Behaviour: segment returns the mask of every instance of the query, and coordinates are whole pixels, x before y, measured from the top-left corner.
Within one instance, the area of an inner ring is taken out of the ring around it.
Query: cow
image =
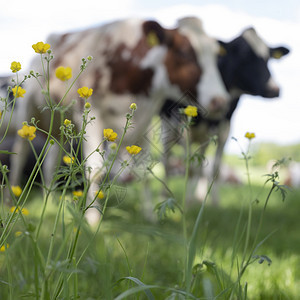
[[[200,151],[202,155],[204,154],[210,137],[217,135],[217,149],[215,154],[213,170],[210,180],[215,179],[212,191],[212,204],[218,204],[218,184],[217,175],[220,169],[224,147],[230,131],[230,121],[238,105],[240,97],[244,94],[259,96],[269,99],[279,97],[280,89],[271,76],[268,66],[269,59],[278,59],[288,54],[290,50],[284,46],[274,47],[269,47],[257,33],[255,29],[251,27],[245,30],[236,38],[229,42],[219,41],[221,48],[218,60],[218,67],[227,90],[230,95],[230,102],[228,111],[221,117],[214,118],[200,114],[194,119],[194,123],[191,129],[191,141],[201,145]],[[197,185],[195,195],[197,199],[203,199],[206,194],[207,178],[201,176],[202,171],[200,167],[200,179]],[[174,120],[171,120],[172,114],[166,113],[174,103],[169,98],[165,103],[162,112],[162,118],[163,122],[174,125]],[[167,162],[165,167],[168,169]]]
[[[88,176],[93,179],[90,189],[90,198],[94,197],[93,192],[98,190],[99,172],[104,164],[98,152],[92,152],[100,146],[103,136],[103,129],[112,128],[120,138],[125,122],[125,116],[129,109],[131,102],[136,102],[138,109],[133,119],[134,128],[128,131],[123,141],[124,146],[138,143],[142,143],[142,137],[150,123],[153,116],[159,112],[166,97],[180,98],[187,90],[201,100],[203,108],[212,113],[227,110],[227,94],[224,88],[223,93],[208,93],[206,88],[201,84],[201,77],[204,76],[197,51],[183,30],[177,29],[165,29],[156,21],[129,19],[114,22],[104,25],[80,31],[50,36],[49,43],[55,58],[51,61],[50,80],[50,90],[52,99],[57,102],[62,98],[66,90],[65,83],[56,78],[54,70],[59,66],[70,67],[74,70],[79,69],[79,65],[83,57],[92,56],[93,60],[89,65],[82,76],[77,80],[74,87],[64,101],[64,105],[69,105],[72,99],[77,99],[76,90],[84,85],[93,89],[93,94],[90,99],[91,107],[90,117],[95,119],[87,125],[83,149],[84,156],[87,160],[87,169],[92,171]],[[20,103],[17,120],[21,122],[30,120],[33,115],[39,122],[39,127],[47,130],[49,125],[49,115],[46,110],[41,111],[41,107],[45,105],[42,100],[38,84],[31,80],[27,80],[25,88],[27,92]],[[14,146],[13,151],[18,154],[12,157],[10,180],[11,185],[18,184],[26,156],[26,141],[18,137]],[[76,101],[75,105],[68,111],[66,117],[73,120],[80,129],[83,106],[82,101]],[[54,171],[57,150],[54,145],[51,149],[52,153],[45,163],[49,183]],[[99,219],[99,212],[95,209],[89,209],[87,213],[89,222],[93,223]],[[53,129],[53,135],[58,137],[60,124],[57,120]],[[42,73],[34,60],[32,68]],[[211,68],[217,69],[216,63]],[[219,79],[219,84],[224,84]]]

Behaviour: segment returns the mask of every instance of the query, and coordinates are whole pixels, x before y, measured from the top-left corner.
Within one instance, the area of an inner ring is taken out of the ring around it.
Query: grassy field
[[[194,171],[189,165],[200,157],[187,138],[185,148],[171,148],[180,158],[186,175],[171,178],[168,184],[174,199],[168,199],[162,196],[163,183],[154,176],[149,178],[150,193],[145,193],[145,180],[119,187],[117,178],[126,167],[137,172],[138,163],[134,164],[135,156],[145,150],[135,145],[122,145],[126,133],[133,125],[132,120],[138,105],[132,102],[124,118],[124,131],[119,138],[112,128],[104,128],[102,142],[86,157],[82,157],[81,146],[84,141],[87,126],[94,118],[90,116],[91,104],[87,101],[93,91],[87,87],[77,89],[80,101],[84,99],[84,108],[78,128],[63,115],[68,107],[62,106],[65,95],[57,104],[53,102],[50,93],[49,65],[53,57],[49,50],[50,45],[41,42],[32,46],[41,55],[45,82],[42,93],[45,98],[45,109],[49,110],[51,120],[48,133],[32,118],[30,125],[24,123],[17,134],[30,143],[36,136],[35,132],[42,131],[47,137],[43,149],[36,157],[36,163],[29,178],[21,186],[10,186],[9,169],[0,163],[2,178],[0,189],[0,300],[16,300],[20,299],[39,300],[65,300],[82,299],[86,300],[157,299],[179,300],[204,299],[256,300],[299,299],[300,291],[300,251],[299,235],[300,221],[298,216],[300,191],[290,191],[283,202],[277,173],[263,178],[270,153],[277,159],[292,150],[293,159],[298,159],[299,145],[292,149],[280,149],[270,145],[250,153],[250,145],[255,133],[249,134],[248,151],[242,151],[243,160],[239,157],[229,157],[224,161],[237,168],[242,184],[232,186],[223,184],[220,191],[221,200],[218,207],[211,205],[210,199],[204,204],[185,201],[192,192],[188,187],[188,172]],[[50,182],[45,182],[42,175],[40,185],[33,185],[50,147],[56,144],[60,149],[64,164],[57,169]],[[92,186],[92,174],[87,162],[88,156],[99,153],[104,160],[102,171],[106,174],[96,186]],[[88,226],[85,217],[86,212],[97,201],[102,201],[101,218],[98,228]],[[129,158],[123,161],[117,174],[113,175],[110,171],[118,157],[121,145],[126,147]],[[188,131],[197,107],[184,108],[182,129]],[[145,208],[146,198],[151,200],[153,208],[160,203],[164,219],[157,218],[153,211],[145,218]],[[61,123],[59,138],[53,136],[52,128],[59,110]],[[72,80],[66,94],[93,58],[82,59],[78,76]],[[16,91],[23,92],[17,77],[13,103],[20,97]],[[149,170],[147,156],[141,157],[143,171]],[[15,73],[21,69],[20,63],[13,62],[11,68]],[[152,149],[154,159],[160,160],[162,149],[156,152]],[[67,74],[56,73],[57,78],[64,81],[69,70]],[[31,71],[30,75],[39,81],[40,74]],[[16,205],[13,209],[5,204],[7,199]],[[102,151],[104,145],[110,142],[107,154]],[[75,191],[77,183],[81,184],[82,191]],[[163,178],[162,174],[156,169],[156,176]],[[6,106],[10,105],[8,95],[5,99]],[[64,149],[66,143],[70,146],[69,150]],[[3,194],[9,191],[9,198]],[[246,177],[251,173],[251,181]],[[268,184],[263,184],[269,178]]]
[[[180,288],[183,276],[184,250],[181,221],[181,216],[178,211],[168,214],[168,218],[151,223],[145,220],[142,213],[143,191],[143,184],[136,183],[126,186],[121,197],[112,202],[106,213],[100,232],[95,235],[87,226],[81,229],[77,251],[79,257],[91,240],[92,242],[75,272],[78,282],[77,288],[79,299],[113,299],[123,292],[141,284],[137,279],[147,285],[154,285],[151,292],[155,299],[184,299],[172,294],[172,289]],[[273,261],[269,266],[267,260],[260,264],[257,261],[250,265],[242,280],[243,284],[248,283],[248,299],[298,299],[300,292],[300,249],[299,236],[300,220],[298,216],[300,191],[290,191],[284,203],[277,192],[272,196],[264,218],[259,241],[273,233],[260,247],[258,254],[265,255]],[[235,280],[236,266],[231,264],[233,251],[237,251],[240,257],[243,251],[242,240],[240,247],[233,247],[235,236],[241,237],[246,225],[249,188],[243,185],[237,186],[223,185],[221,191],[221,202],[219,207],[214,207],[208,202],[205,207],[200,229],[195,259],[193,292],[197,299],[214,299],[221,289],[220,284],[226,285]],[[23,231],[19,237],[11,236],[9,254],[1,253],[0,260],[0,299],[9,299],[8,279],[13,283],[14,299],[35,299],[33,287],[34,278],[34,250],[27,234]],[[63,273],[65,277],[71,273],[71,269],[65,269],[63,255],[59,252],[60,242],[67,233],[73,231],[76,226],[74,219],[68,223],[69,211],[67,206],[65,212],[66,225],[59,228],[53,253],[59,258],[53,266],[53,272]],[[57,207],[57,200],[50,200],[46,218],[40,235],[40,249],[47,250]],[[267,187],[253,186],[253,193],[259,201],[253,208],[253,215],[250,241],[254,238],[261,210],[268,191]],[[30,214],[26,216],[34,231],[42,206],[39,190],[34,190],[27,206]],[[200,203],[189,204],[187,215],[187,231],[189,236],[200,208]],[[174,177],[169,185],[179,198],[182,191],[182,177]],[[151,182],[153,200],[160,198],[160,184],[156,181]],[[72,299],[73,290],[70,286],[59,299]],[[142,292],[124,299],[150,299]],[[20,220],[14,227],[14,233],[22,229]],[[11,270],[6,269],[5,259],[11,260]],[[216,299],[227,299],[225,295],[221,295]],[[216,271],[221,278],[216,280]],[[240,218],[240,226],[236,225]]]

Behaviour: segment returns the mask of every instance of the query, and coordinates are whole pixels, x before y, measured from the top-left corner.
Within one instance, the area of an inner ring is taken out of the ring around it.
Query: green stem
[[[60,214],[64,205],[65,200],[65,196],[68,185],[69,186],[71,179],[69,176],[63,191],[59,205],[54,224],[50,239],[50,243],[47,256],[45,269],[44,278],[44,282],[42,287],[41,298],[41,299],[45,299],[47,291],[46,288],[47,288],[47,284],[51,274],[52,274],[52,271],[49,272],[49,274],[46,274],[48,266],[50,265],[50,259],[51,261],[54,246],[54,242],[56,233],[57,230],[60,217]]]
[[[188,248],[187,235],[186,214],[186,207],[187,187],[189,174],[190,162],[190,150],[189,127],[186,127],[186,134],[187,132],[186,140],[186,144],[185,167],[185,174],[183,190],[181,206],[182,206],[182,228],[183,232],[184,252],[184,267],[185,265],[184,271],[184,275],[183,282],[186,282],[187,278],[189,275],[187,274],[188,270]]]
[[[130,123],[131,118],[129,117],[127,117],[126,123],[124,129],[124,130],[117,148],[116,153],[109,168],[108,172],[107,172],[105,177],[103,180],[100,188],[99,191],[102,189],[106,182],[109,176],[113,166],[117,157],[117,155],[121,146],[126,133]],[[86,207],[85,211],[90,208],[97,199],[98,193],[94,198],[92,202]],[[131,115],[130,115],[131,117],[133,116]]]

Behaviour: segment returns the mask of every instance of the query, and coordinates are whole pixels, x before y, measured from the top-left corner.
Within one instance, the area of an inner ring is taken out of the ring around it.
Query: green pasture
[[[147,222],[142,215],[143,191],[144,184],[138,182],[124,186],[122,197],[118,195],[113,199],[106,212],[101,229],[94,237],[92,229],[87,226],[82,227],[76,252],[78,258],[89,242],[93,240],[74,274],[78,282],[75,287],[70,279],[69,289],[64,288],[63,294],[58,299],[72,299],[74,288],[78,289],[78,299],[114,299],[125,291],[143,284],[153,286],[150,290],[155,299],[184,299],[178,294],[173,294],[171,289],[180,289],[183,275],[184,246],[182,234],[181,216],[178,210],[169,213],[166,219]],[[267,256],[272,262],[269,266],[267,260],[260,264],[256,261],[248,268],[241,282],[248,285],[248,299],[298,299],[300,292],[300,249],[299,236],[300,220],[298,214],[300,207],[300,191],[290,191],[283,203],[279,193],[274,193],[270,200],[264,219],[259,241],[270,235],[260,248],[257,254]],[[244,231],[247,218],[249,187],[245,185],[223,185],[221,189],[221,202],[219,207],[213,207],[208,200],[204,209],[199,232],[193,275],[194,286],[193,293],[199,299],[228,299],[226,294],[217,296],[221,290],[220,284],[229,285],[236,275],[236,265],[232,265],[232,256],[234,251],[242,253],[242,243],[239,239]],[[22,231],[20,236],[11,235],[8,241],[11,246],[6,252],[0,253],[0,299],[9,299],[9,284],[13,284],[13,299],[35,299],[33,286],[34,278],[34,248],[20,220],[13,227],[13,232]],[[76,231],[76,219],[72,218],[67,205],[64,212],[65,225],[59,227],[53,252],[60,258],[52,267],[53,271],[66,277],[75,271],[65,268],[64,255],[59,252],[61,242],[70,231]],[[41,251],[47,251],[59,199],[51,199],[39,239]],[[254,237],[264,200],[270,187],[254,186],[252,192],[259,201],[254,205],[250,241]],[[34,189],[27,206],[30,213],[26,218],[34,231],[43,205],[38,189]],[[190,235],[201,204],[193,203],[188,205],[187,218],[187,230]],[[173,177],[169,185],[176,196],[181,197],[183,181],[181,177]],[[154,204],[160,200],[161,184],[155,180],[151,180],[151,191]],[[123,299],[150,299],[144,291]],[[10,271],[6,266],[6,259],[10,260]],[[237,249],[233,246],[240,242],[241,246]],[[220,279],[216,281],[216,271]]]
[[[191,121],[197,114],[196,106],[183,109],[182,133],[186,133],[185,147],[176,146],[172,147],[172,155],[177,158],[181,172],[165,181],[162,165],[153,163],[161,160],[162,147],[159,139],[152,143],[150,166],[144,158],[139,179],[121,186],[117,177],[128,167],[137,172],[139,165],[134,161],[146,150],[134,145],[122,145],[126,132],[134,126],[134,114],[139,112],[135,103],[130,105],[124,119],[123,133],[118,136],[111,127],[103,129],[103,141],[86,157],[81,156],[81,146],[84,141],[87,125],[95,119],[90,116],[92,104],[87,101],[93,91],[88,86],[77,89],[80,98],[66,105],[63,100],[92,59],[90,56],[82,60],[78,73],[66,86],[66,92],[57,104],[50,95],[50,62],[54,59],[49,45],[39,42],[32,47],[41,57],[43,75],[33,71],[20,82],[16,75],[11,91],[15,99],[2,98],[6,108],[12,105],[12,111],[4,110],[1,114],[0,128],[6,113],[9,117],[9,127],[15,104],[25,91],[20,87],[27,79],[37,80],[41,87],[45,103],[43,110],[49,110],[50,116],[49,130],[40,128],[38,119],[32,118],[30,123],[24,123],[17,134],[28,142],[34,152],[32,141],[36,136],[36,131],[46,135],[45,144],[39,155],[35,152],[36,162],[29,178],[23,178],[22,186],[13,186],[9,175],[14,172],[0,162],[1,179],[0,196],[0,300],[71,300],[75,299],[94,300],[148,299],[189,300],[193,299],[256,300],[299,299],[300,289],[299,197],[300,190],[288,190],[283,184],[287,168],[268,170],[268,161],[272,159],[278,160],[289,155],[295,160],[299,160],[299,146],[283,148],[272,145],[253,145],[254,132],[247,135],[249,148],[242,151],[240,156],[226,156],[224,162],[235,169],[241,183],[236,185],[222,184],[220,191],[220,202],[218,206],[212,206],[209,191],[203,203],[193,201],[193,189],[188,175],[194,173],[196,161],[203,163],[203,158],[189,141]],[[57,169],[50,182],[46,182],[42,173],[42,166],[50,148],[56,144],[60,149],[60,160],[64,158],[64,164]],[[85,101],[80,124],[76,127],[73,120],[65,119],[65,113],[77,101]],[[86,215],[99,200],[102,206],[97,206],[101,215],[96,226],[88,226]],[[92,174],[87,162],[94,153],[104,160],[103,167],[97,174]],[[125,146],[130,157],[122,162],[117,174],[111,174],[114,163],[118,158],[121,147]],[[64,81],[71,78],[70,68],[58,67],[57,79]],[[60,131],[58,136],[52,131],[58,111],[60,115]],[[20,63],[12,62],[11,69],[15,73],[21,69]],[[98,174],[104,173],[100,183],[95,181],[91,176]],[[103,145],[111,143],[106,154],[103,150]],[[80,182],[82,191],[75,190]],[[41,179],[39,184],[35,180],[39,174]],[[150,203],[151,208],[146,209],[145,203]],[[207,156],[211,155],[213,148],[207,152]],[[213,136],[210,144],[215,147]],[[1,153],[7,153],[6,149],[1,149]],[[2,141],[7,133],[6,129]]]

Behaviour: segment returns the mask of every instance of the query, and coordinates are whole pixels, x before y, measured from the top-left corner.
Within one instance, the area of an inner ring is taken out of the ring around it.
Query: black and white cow
[[[220,169],[224,147],[230,131],[230,121],[234,112],[237,108],[240,97],[245,94],[267,98],[274,98],[279,96],[280,89],[271,76],[268,66],[269,59],[278,59],[290,52],[285,46],[271,48],[261,38],[253,28],[245,29],[242,34],[229,43],[218,41],[223,48],[219,56],[218,65],[222,78],[231,98],[229,108],[226,114],[219,118],[214,118],[200,114],[194,120],[194,125],[191,129],[191,141],[202,145],[200,152],[204,153],[210,137],[214,135],[218,135],[218,144],[215,156],[213,170],[210,180],[217,175]],[[196,188],[196,197],[201,200],[205,196],[208,178],[201,175]],[[218,201],[218,180],[216,180],[213,187],[212,194],[212,200],[215,205]],[[171,124],[171,114],[164,114],[163,121],[165,118],[167,124]],[[163,110],[169,110],[172,103],[169,99]]]

